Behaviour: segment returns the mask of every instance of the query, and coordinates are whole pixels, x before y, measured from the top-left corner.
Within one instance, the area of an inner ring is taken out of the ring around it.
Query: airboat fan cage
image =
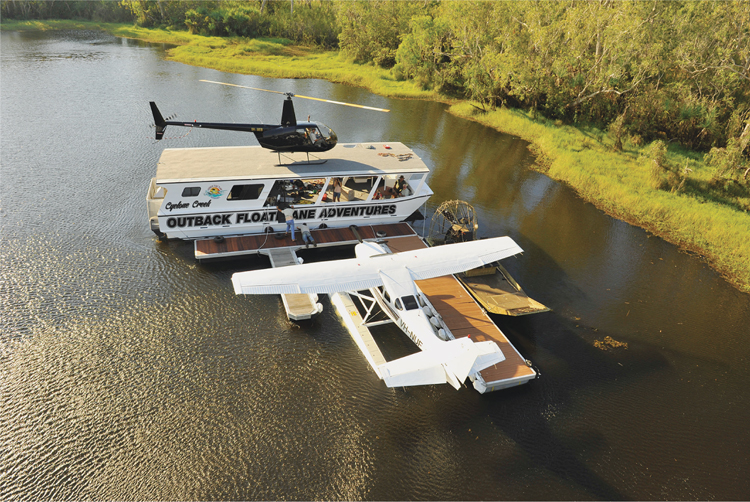
[[[473,206],[464,201],[458,200],[450,200],[442,203],[436,210],[431,219],[427,240],[430,246],[459,242],[463,242],[476,240],[477,234],[478,224],[475,210]]]

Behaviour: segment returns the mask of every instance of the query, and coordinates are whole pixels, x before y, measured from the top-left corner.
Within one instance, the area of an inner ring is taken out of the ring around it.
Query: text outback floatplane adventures
[[[391,387],[448,383],[458,389],[468,377],[478,391],[483,393],[526,383],[537,375],[452,274],[482,266],[523,252],[510,237],[505,237],[429,248],[406,222],[433,193],[426,182],[430,170],[412,150],[400,143],[337,144],[332,131],[326,145],[318,150],[270,149],[266,146],[164,149],[148,189],[147,200],[149,225],[159,238],[194,240],[198,259],[254,253],[268,255],[273,269],[240,273],[232,276],[236,294],[281,294],[290,320],[310,319],[322,310],[317,294],[328,293],[345,325],[378,377]],[[393,361],[386,361],[373,338],[369,328],[394,322],[422,351]],[[354,259],[301,265],[295,253],[302,247],[356,244]],[[320,129],[307,130],[305,122],[284,133],[304,145],[319,140]],[[191,125],[164,121],[152,103],[158,138],[167,125]],[[292,240],[285,232],[291,228]]]

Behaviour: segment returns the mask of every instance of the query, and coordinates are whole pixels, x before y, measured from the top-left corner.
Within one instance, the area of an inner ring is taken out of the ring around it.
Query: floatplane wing
[[[383,286],[383,275],[391,277],[406,269],[413,280],[421,280],[458,273],[498,261],[522,252],[521,248],[509,237],[498,237],[470,242],[452,244],[392,254],[376,254],[367,256],[367,243],[357,244],[357,258],[243,272],[233,274],[232,280],[236,294],[296,294],[305,293],[328,294],[368,289]]]

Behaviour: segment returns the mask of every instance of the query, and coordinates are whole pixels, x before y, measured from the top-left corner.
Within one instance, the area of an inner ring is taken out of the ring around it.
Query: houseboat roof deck
[[[164,149],[157,167],[156,177],[157,183],[173,183],[193,181],[220,181],[224,180],[345,176],[369,176],[403,173],[429,172],[428,167],[411,149],[401,143],[363,143],[341,144],[330,151],[308,156],[304,153],[277,153],[258,146],[194,148]]]

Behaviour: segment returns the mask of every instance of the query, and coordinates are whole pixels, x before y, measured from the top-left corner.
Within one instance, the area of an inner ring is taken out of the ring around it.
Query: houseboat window
[[[394,193],[396,197],[412,196],[419,187],[424,176],[425,173],[405,174],[398,175],[388,175],[384,177],[384,190],[386,194]]]
[[[343,202],[363,201],[367,200],[375,188],[378,178],[377,176],[352,176],[340,178],[332,178],[326,189],[326,195],[323,201],[330,202],[334,202],[338,201]],[[339,200],[334,200],[334,194],[337,184],[341,186],[341,194]]]
[[[255,200],[259,198],[264,186],[263,184],[254,184],[250,185],[234,185],[230,191],[229,195],[227,196],[227,200]]]
[[[413,310],[417,308],[418,308],[418,303],[417,301],[413,295],[408,295],[410,296],[405,296],[401,298],[401,299],[406,310]]]
[[[325,178],[305,179],[276,180],[265,202],[265,206],[274,206],[279,203],[300,204],[315,204],[325,183]]]
[[[200,187],[185,187],[182,193],[182,197],[195,197],[199,195],[200,193]]]

